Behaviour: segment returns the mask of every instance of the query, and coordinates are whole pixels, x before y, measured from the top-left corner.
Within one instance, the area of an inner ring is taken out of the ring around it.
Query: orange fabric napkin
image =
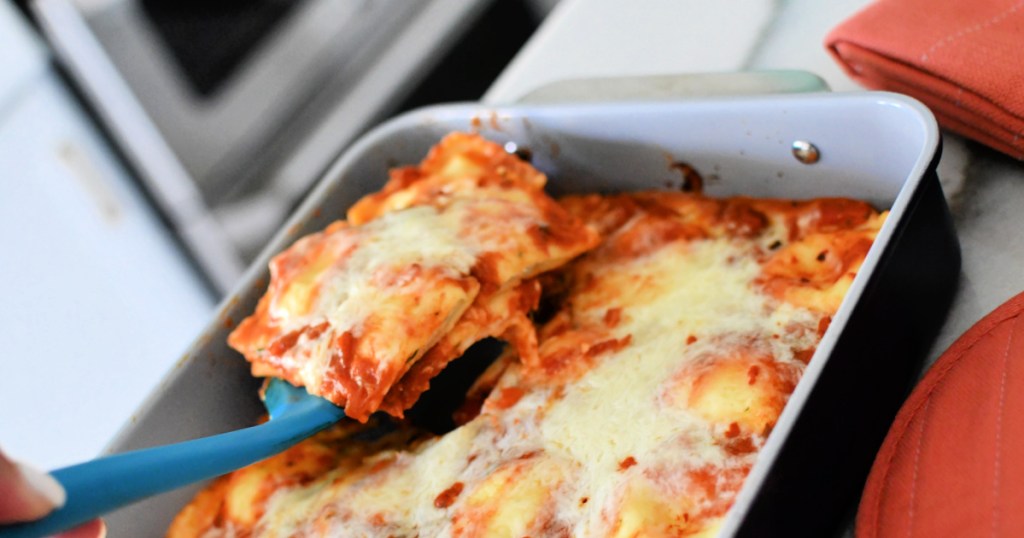
[[[1024,0],[880,0],[839,25],[826,38],[827,47],[849,75],[864,86],[909,94],[931,108],[942,126],[1019,159],[1024,159]]]
[[[899,412],[874,463],[860,504],[856,525],[857,538],[957,536],[1024,537],[1024,359],[1024,294],[1020,294],[987,315],[951,346],[928,371]]]

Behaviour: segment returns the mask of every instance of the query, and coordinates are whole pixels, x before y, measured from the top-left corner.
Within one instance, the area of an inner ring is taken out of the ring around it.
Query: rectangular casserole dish
[[[867,92],[709,99],[678,102],[511,106],[449,105],[421,109],[396,118],[367,134],[338,160],[225,301],[218,316],[109,447],[117,452],[199,437],[251,425],[262,412],[248,364],[224,343],[231,328],[253,310],[268,281],[267,261],[297,238],[340,218],[355,199],[382,186],[390,166],[419,162],[429,147],[451,130],[473,130],[531,155],[533,164],[549,175],[552,193],[680,188],[691,168],[702,176],[706,194],[793,198],[841,196],[863,199],[892,213],[761,453],[723,527],[722,536],[827,535],[837,531],[860,492],[875,453],[946,315],[959,273],[959,245],[935,171],[941,142],[933,116],[921,103],[897,94]],[[159,536],[199,486],[167,494],[119,511],[107,518],[111,536]],[[820,157],[815,163],[796,158],[791,146],[798,141],[814,145]]]

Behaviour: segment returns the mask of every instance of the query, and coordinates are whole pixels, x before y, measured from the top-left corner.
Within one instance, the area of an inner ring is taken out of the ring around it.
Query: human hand
[[[0,451],[0,525],[31,521],[41,518],[64,504],[66,497],[65,491],[53,477],[25,465],[13,462]],[[106,528],[101,520],[97,519],[59,535],[54,538],[103,538],[106,534]]]

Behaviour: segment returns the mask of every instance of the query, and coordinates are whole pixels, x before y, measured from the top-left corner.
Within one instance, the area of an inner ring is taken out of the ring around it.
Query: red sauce
[[[761,212],[756,209],[744,199],[730,200],[725,205],[721,219],[728,233],[735,236],[746,237],[754,237],[761,233],[768,223],[767,217]]]
[[[682,180],[681,190],[688,193],[699,194],[703,192],[704,180],[694,167],[687,163],[677,161],[670,164],[670,169],[677,171],[682,175]]]
[[[500,276],[498,268],[501,258],[501,254],[488,252],[480,255],[471,270],[471,274],[481,283],[480,294],[488,294],[493,293],[499,289],[503,282]]]
[[[701,490],[708,499],[713,499],[717,498],[717,491],[719,470],[709,465],[688,471],[688,473],[691,483]]]
[[[690,345],[694,343],[698,341],[697,337],[693,335],[689,335],[686,340],[686,345]]]
[[[544,196],[536,195],[531,197],[534,204],[540,211],[540,216],[544,224],[531,226],[527,231],[535,246],[545,252],[551,244],[574,248],[582,244],[588,248],[596,243],[598,239],[593,233],[589,238],[580,231],[589,231],[583,225],[581,221],[556,202]]]
[[[519,460],[529,460],[541,454],[541,450],[531,450],[519,455],[516,459]],[[516,475],[520,474],[522,468],[521,466],[516,468]]]
[[[519,387],[508,387],[500,389],[500,390],[496,398],[491,399],[490,405],[495,407],[497,409],[507,409],[513,406],[525,395],[525,391]]]
[[[558,384],[573,379],[586,372],[593,364],[596,357],[603,353],[623,348],[631,342],[631,334],[619,339],[614,338],[599,340],[606,334],[603,324],[597,328],[571,328],[553,335],[542,333],[544,343],[539,351],[538,363],[535,365],[527,364],[526,372],[534,382],[542,384]]]
[[[559,204],[575,217],[586,220],[587,226],[604,236],[618,229],[637,213],[640,208],[635,200],[625,195],[607,196],[593,195],[576,195],[568,196],[559,200]]]
[[[829,327],[832,320],[831,316],[825,316],[820,319],[818,324],[817,331],[818,338],[822,337]]]
[[[308,329],[307,334],[307,338],[312,339],[317,338],[323,334],[330,326],[328,322],[324,322]]]
[[[723,448],[728,455],[738,456],[753,453],[758,450],[750,436],[742,436],[740,437],[732,438],[723,444]]]
[[[756,365],[751,365],[748,371],[748,385],[754,385],[760,372],[759,366],[755,364]]]
[[[816,350],[817,349],[813,347],[806,349],[798,350],[794,351],[794,358],[798,361],[804,364],[808,364]]]
[[[268,327],[269,308],[270,298],[264,295],[260,300],[254,313],[241,321],[236,329],[229,334],[228,341],[230,346],[246,355],[251,361],[257,352],[276,335],[274,328]]]
[[[553,350],[543,350],[539,356],[539,371],[532,372],[536,382],[541,383],[546,380],[556,383],[570,379],[586,370],[590,363],[584,360],[586,356],[579,348],[566,345],[562,345]]]
[[[344,405],[347,416],[364,423],[371,413],[375,411],[382,401],[389,384],[380,381],[391,379],[398,374],[394,365],[380,363],[372,357],[362,357],[357,354],[357,340],[351,332],[345,331],[336,339],[333,352],[329,360],[325,380],[337,385],[340,389],[328,385],[323,391],[322,396],[339,405]]]
[[[453,412],[453,421],[457,426],[465,424],[477,417],[481,412],[485,400],[488,394],[484,392],[479,393],[474,393],[468,396],[463,402],[458,409]]]
[[[380,472],[392,465],[394,461],[393,459],[382,459],[377,461],[371,466],[368,474],[375,474]]]
[[[525,313],[533,311],[539,306],[542,290],[539,281],[533,280],[519,287],[518,304],[519,311]]]
[[[639,217],[608,239],[602,251],[612,259],[626,258],[631,259],[652,253],[672,242],[690,240],[702,237],[706,234],[697,227],[691,226],[679,221],[673,213],[672,217],[664,218],[647,215]]]
[[[292,331],[277,339],[270,345],[267,351],[271,355],[277,357],[281,357],[295,346],[302,335],[306,334],[308,339],[314,339],[321,335],[329,326],[328,322],[324,322],[315,326],[308,326]]]
[[[871,206],[861,201],[837,198],[815,200],[811,202],[811,209],[808,213],[811,217],[812,229],[816,231],[832,231],[851,228],[866,222],[874,212]]]
[[[405,189],[414,184],[422,180],[424,177],[423,173],[415,166],[407,166],[394,169],[389,173],[389,183],[383,192],[391,193]]]
[[[435,376],[450,362],[456,357],[457,351],[448,343],[443,341],[429,350],[426,354],[413,364],[405,374],[388,390],[380,409],[396,417],[403,417],[405,410],[411,407],[422,393],[429,389],[430,381]]]
[[[443,491],[435,498],[434,503],[435,508],[442,509],[450,507],[461,493],[464,488],[464,484],[461,482],[455,482],[453,485]]]
[[[618,463],[618,471],[624,471],[633,466],[637,465],[637,460],[633,456],[629,456]]]
[[[618,339],[610,339],[602,341],[592,346],[586,351],[586,355],[592,357],[610,351],[615,351],[623,348],[629,345],[632,339],[632,335],[626,335],[625,337]]]
[[[613,328],[619,324],[621,320],[621,313],[622,309],[620,307],[616,307],[607,310],[604,317],[604,322],[609,328]]]

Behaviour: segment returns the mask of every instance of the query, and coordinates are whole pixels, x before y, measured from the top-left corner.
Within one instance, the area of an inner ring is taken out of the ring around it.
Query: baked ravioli
[[[400,361],[407,377],[418,365],[430,365],[428,375],[465,349],[461,342],[514,329],[522,334],[475,383],[458,414],[459,427],[438,437],[401,424],[388,430],[347,420],[285,453],[217,480],[183,509],[169,531],[169,537],[213,536],[550,537],[666,537],[715,535],[886,217],[863,202],[841,199],[795,201],[740,198],[718,199],[676,191],[573,196],[560,200],[559,222],[582,222],[600,244],[557,270],[551,262],[530,263],[531,269],[508,270],[513,286],[479,277],[470,287],[453,277],[451,288],[433,288],[431,293],[450,293],[452,321],[438,322],[442,334],[419,361]],[[424,186],[407,191],[398,186],[355,207],[352,222],[376,223],[432,198]],[[534,333],[520,314],[533,308],[540,293],[549,313]],[[418,394],[419,384],[409,382],[410,394]],[[421,342],[389,344],[422,348]]]
[[[597,244],[597,235],[544,193],[545,176],[498,145],[469,134],[452,134],[435,147],[419,166],[395,169],[383,190],[356,203],[345,221],[334,222],[323,231],[301,239],[270,262],[270,285],[253,315],[245,319],[229,337],[229,344],[251,361],[253,375],[280,377],[344,407],[348,416],[362,421],[379,408],[399,417],[429,385],[429,379],[474,342],[487,337],[505,335],[527,355],[537,346],[527,315],[536,304],[540,292],[532,277],[561,265]]]

